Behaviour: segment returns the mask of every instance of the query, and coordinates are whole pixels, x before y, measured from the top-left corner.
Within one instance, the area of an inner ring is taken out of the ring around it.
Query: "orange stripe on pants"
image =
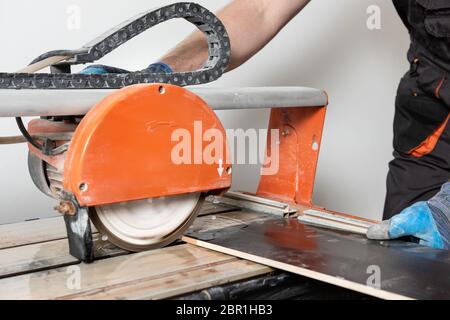
[[[439,128],[438,128],[425,140],[418,146],[412,150],[410,152],[410,156],[411,155],[418,158],[426,155],[432,152],[434,149],[448,123],[450,118],[450,114],[449,114],[446,119]]]

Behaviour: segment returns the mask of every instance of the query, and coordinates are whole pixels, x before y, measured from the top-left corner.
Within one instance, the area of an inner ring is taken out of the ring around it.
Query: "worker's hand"
[[[450,182],[444,185],[439,193],[429,201],[425,201],[419,202],[407,208],[397,215],[388,220],[384,221],[377,225],[372,226],[368,231],[367,236],[369,239],[382,240],[394,239],[406,236],[412,236],[420,239],[420,244],[431,247],[441,249],[450,249]]]
[[[102,74],[115,73],[117,74],[130,73],[130,71],[114,67],[103,65],[91,65],[86,68],[79,73],[82,74]],[[169,73],[167,74],[173,73],[172,69],[167,64],[160,62],[151,64],[148,68],[142,70],[142,72],[155,73]]]

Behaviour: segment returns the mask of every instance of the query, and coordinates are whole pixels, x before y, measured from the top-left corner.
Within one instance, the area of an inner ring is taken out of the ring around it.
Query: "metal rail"
[[[186,88],[196,94],[208,103],[211,108],[215,110],[258,109],[263,109],[281,107],[318,107],[327,105],[328,101],[326,93],[322,90],[302,87],[266,87],[244,88],[227,88],[199,87],[195,86]],[[116,90],[93,89],[89,90],[10,90],[0,90],[0,117],[47,116],[84,115],[96,104]]]

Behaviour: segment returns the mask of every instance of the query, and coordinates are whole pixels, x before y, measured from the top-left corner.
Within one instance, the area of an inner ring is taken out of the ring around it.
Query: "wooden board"
[[[57,299],[100,298],[119,299],[138,298],[142,299],[161,298],[198,290],[215,285],[270,272],[271,268],[243,261],[227,255],[185,244],[146,252],[100,260],[92,264],[81,264],[72,269],[64,267],[7,278],[0,280],[0,300],[7,299]],[[74,269],[79,275],[79,286],[74,286],[72,280]],[[199,281],[199,276],[209,274],[211,275]]]
[[[363,236],[304,225],[295,219],[271,219],[250,223],[245,228],[238,226],[207,232],[196,233],[191,231],[182,240],[192,244],[259,263],[380,298],[387,299],[450,299],[450,278],[447,273],[450,268],[450,251],[436,250],[409,243],[396,241],[390,242],[379,242],[368,240]],[[379,275],[379,283],[375,280]]]
[[[38,220],[0,226],[3,241],[0,241],[0,278],[1,278],[74,264],[78,263],[77,259],[73,258],[69,253],[68,243],[66,238],[64,222],[61,217]],[[247,212],[238,212],[240,211],[228,212],[231,207],[212,205],[206,202],[201,211],[202,216],[198,218],[191,228],[193,230],[209,230],[209,228],[223,227],[253,221],[259,217],[258,214]],[[98,234],[94,234],[94,254],[97,259],[126,254],[128,253],[106,241],[102,241]],[[224,216],[216,214],[226,211]],[[1,249],[2,244],[5,248]],[[216,223],[207,223],[212,221]]]
[[[274,271],[268,267],[248,261],[239,259],[240,260],[227,260],[214,263],[209,263],[205,264],[200,267],[187,268],[179,272],[173,272],[146,278],[141,280],[103,288],[100,290],[93,290],[79,294],[65,297],[64,299],[78,299],[99,300],[112,299],[117,300],[130,299],[134,300],[165,299],[200,290],[262,275]]]
[[[143,253],[131,254],[101,239],[100,234],[94,233],[94,249],[97,260],[92,264],[81,264],[69,254],[65,225],[61,217],[0,225],[0,299],[163,299],[265,274],[273,271],[269,267],[205,249],[183,244]],[[193,230],[210,231],[218,226],[231,226],[242,225],[262,218],[257,214],[251,212],[229,211],[236,208],[205,202],[199,217],[192,227]],[[67,284],[72,270],[79,270],[81,285],[80,289],[70,289]],[[210,221],[217,222],[210,225]]]
[[[0,250],[0,278],[10,277],[16,275],[65,266],[72,265],[80,262],[69,254],[69,247],[67,239],[62,239],[26,245]],[[94,235],[94,254],[97,259],[127,254],[129,253],[117,247],[106,241],[102,241],[99,235]]]
[[[55,218],[42,219],[12,224],[0,225],[0,249],[10,248],[33,243],[37,243],[54,240],[63,239],[67,237],[64,221],[62,217],[57,217]]]

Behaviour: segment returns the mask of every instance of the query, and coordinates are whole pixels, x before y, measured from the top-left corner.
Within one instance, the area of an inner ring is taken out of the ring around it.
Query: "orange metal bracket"
[[[267,154],[269,159],[271,152],[271,129],[279,130],[279,169],[277,173],[273,175],[262,175],[257,192],[257,195],[284,201],[308,206],[312,206],[312,198],[316,171],[326,111],[326,106],[322,107],[312,107],[284,108],[272,109],[269,125],[269,133],[267,146],[268,150]]]

